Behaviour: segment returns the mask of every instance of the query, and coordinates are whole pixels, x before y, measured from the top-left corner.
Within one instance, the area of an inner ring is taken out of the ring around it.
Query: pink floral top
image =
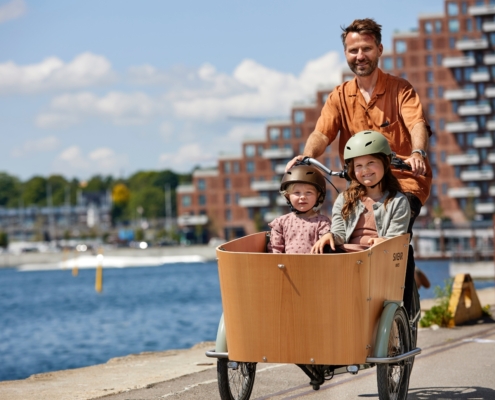
[[[281,253],[302,254],[309,253],[312,247],[322,235],[330,231],[330,220],[328,217],[318,214],[308,219],[298,216],[294,213],[290,213],[279,217],[267,225],[271,226],[271,237],[267,247],[268,253]]]

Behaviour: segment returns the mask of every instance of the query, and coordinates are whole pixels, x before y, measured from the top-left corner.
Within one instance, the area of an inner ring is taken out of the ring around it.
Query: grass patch
[[[420,327],[429,327],[433,325],[437,325],[442,327],[446,327],[449,325],[449,321],[454,317],[449,310],[449,306],[450,298],[452,294],[453,282],[452,278],[444,281],[444,287],[437,286],[434,288],[435,296],[436,301],[437,299],[437,304],[432,307],[431,309],[426,311],[420,322]]]

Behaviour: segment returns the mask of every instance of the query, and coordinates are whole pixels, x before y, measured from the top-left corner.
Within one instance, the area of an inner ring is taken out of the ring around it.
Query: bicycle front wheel
[[[256,371],[256,363],[233,362],[226,359],[218,359],[217,364],[217,374],[219,391],[221,400],[249,400],[253,388]]]
[[[407,398],[409,383],[409,378],[411,370],[411,361],[407,359],[397,363],[389,364],[378,364],[377,369],[377,379],[379,400],[404,400]],[[403,309],[399,308],[395,313],[390,332],[388,346],[387,357],[394,357],[405,353],[411,350],[411,344],[410,339],[408,319]]]

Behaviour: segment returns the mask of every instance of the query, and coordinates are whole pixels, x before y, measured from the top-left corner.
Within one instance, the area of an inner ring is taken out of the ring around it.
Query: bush
[[[453,279],[449,279],[444,281],[445,286],[442,289],[439,285],[434,288],[435,294],[438,304],[434,306],[429,310],[426,311],[423,317],[420,321],[420,327],[429,327],[435,324],[442,327],[446,327],[449,325],[449,321],[454,317],[449,310],[449,306],[450,298],[452,294]]]

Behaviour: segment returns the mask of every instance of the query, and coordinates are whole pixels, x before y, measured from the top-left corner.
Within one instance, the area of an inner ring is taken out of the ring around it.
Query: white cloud
[[[10,2],[0,6],[0,24],[10,20],[18,18],[22,16],[26,13],[27,7],[24,0],[12,0]]]
[[[36,119],[36,125],[41,128],[63,128],[89,117],[100,117],[106,119],[117,125],[138,125],[143,124],[149,121],[151,117],[157,113],[160,106],[160,101],[153,99],[145,93],[133,93],[111,92],[104,96],[99,97],[89,92],[82,92],[74,94],[66,94],[55,97],[51,102],[48,111],[40,113]]]
[[[11,153],[13,157],[22,157],[34,153],[38,153],[51,151],[56,149],[59,147],[60,143],[59,139],[54,136],[48,136],[43,138],[35,140],[29,140],[25,142],[19,147],[13,149],[12,153]]]
[[[50,57],[36,64],[22,66],[18,65],[11,61],[0,64],[0,94],[11,93],[29,93],[45,91],[75,89],[91,86],[105,84],[112,82],[116,74],[112,71],[110,62],[104,57],[87,52],[79,55],[69,63],[65,63],[57,57]]]
[[[52,168],[56,172],[61,173],[65,175],[88,176],[95,174],[109,174],[118,175],[123,168],[128,166],[128,157],[124,154],[116,154],[114,150],[104,147],[94,149],[85,155],[79,146],[74,145],[67,148],[60,153],[54,162]]]
[[[162,153],[159,157],[158,164],[158,168],[171,169],[178,172],[190,172],[192,167],[196,165],[215,164],[218,155],[210,152],[198,143],[193,143],[182,146],[173,152]]]

